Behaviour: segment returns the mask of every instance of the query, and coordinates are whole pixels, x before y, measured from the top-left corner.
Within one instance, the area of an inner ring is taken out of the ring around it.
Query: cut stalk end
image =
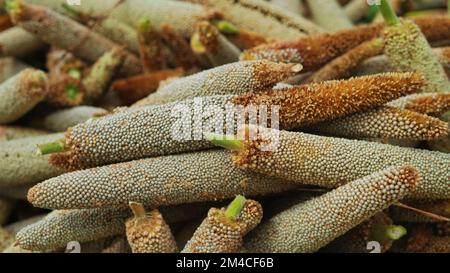
[[[381,0],[380,5],[380,10],[384,19],[388,25],[393,26],[400,24],[400,21],[395,12],[388,1],[389,0]]]
[[[225,135],[212,133],[207,133],[209,134],[205,134],[206,139],[210,141],[213,144],[220,147],[230,150],[243,150],[244,148],[244,141],[236,139],[236,137],[234,136]]]
[[[73,85],[68,85],[65,87],[65,91],[67,95],[70,100],[75,100],[79,92],[79,91],[78,87],[77,87]]]
[[[237,195],[234,200],[230,203],[226,210],[225,214],[228,219],[235,220],[238,218],[245,204],[246,200],[246,198],[245,197],[241,195]]]
[[[35,152],[39,155],[44,155],[62,152],[66,151],[66,148],[65,139],[61,139],[59,140],[39,145],[38,144],[37,152]]]
[[[68,75],[76,79],[80,80],[81,78],[81,71],[78,69],[76,68],[72,68],[68,71]]]
[[[146,213],[144,206],[140,203],[132,201],[130,201],[129,204],[130,209],[132,210],[133,214],[136,218],[141,218],[145,217]]]
[[[143,33],[150,32],[148,31],[152,30],[152,25],[150,19],[147,17],[141,17],[143,18],[139,19],[136,25],[139,32]]]
[[[215,27],[221,32],[225,34],[238,34],[239,32],[238,28],[235,26],[230,22],[223,20],[213,20],[212,22]]]
[[[389,239],[393,240],[397,240],[401,238],[405,235],[407,234],[407,232],[406,228],[400,225],[391,225],[386,228],[386,237]]]
[[[206,52],[207,50],[205,46],[201,41],[200,36],[198,33],[194,33],[191,38],[190,45],[192,50],[196,53],[201,54]]]

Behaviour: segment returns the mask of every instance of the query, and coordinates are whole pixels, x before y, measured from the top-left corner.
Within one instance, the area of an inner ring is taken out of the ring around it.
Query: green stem
[[[13,18],[19,13],[20,13],[21,9],[22,1],[20,0],[7,0],[5,4],[5,9],[8,14]]]
[[[378,14],[379,10],[380,10],[378,5],[371,5],[369,8],[369,9],[366,16],[366,21],[370,23],[371,22],[375,19],[377,14]]]
[[[66,146],[65,139],[59,139],[59,140],[52,142],[47,143],[38,145],[37,154],[40,155],[44,155],[66,151]]]
[[[245,205],[246,199],[245,197],[241,195],[237,195],[234,200],[230,203],[225,212],[225,216],[229,219],[234,220],[238,218],[244,205]]]
[[[238,28],[235,26],[230,22],[223,20],[212,20],[212,24],[221,32],[227,34],[238,34],[239,32]]]
[[[151,22],[149,18],[147,17],[142,17],[137,23],[137,28],[140,33],[145,33],[149,32],[152,28]]]
[[[75,68],[71,68],[70,70],[69,68],[68,75],[76,79],[80,80],[81,78],[81,71],[79,69]]]
[[[389,0],[381,0],[380,8],[381,14],[382,12],[383,17],[388,25],[394,26],[400,24],[400,21],[395,12],[388,1]]]
[[[70,84],[65,87],[65,90],[69,99],[74,100],[75,100],[79,92],[79,91],[78,87]]]
[[[400,225],[391,225],[386,228],[385,236],[389,239],[392,240],[397,240],[407,234],[407,232],[406,228]]]
[[[244,141],[236,139],[235,136],[233,136],[225,135],[212,133],[208,133],[204,135],[211,143],[217,146],[222,147],[229,150],[243,150],[244,148]]]
[[[129,203],[129,207],[130,207],[133,213],[136,218],[141,218],[145,217],[146,213],[144,206],[140,203],[131,201]]]

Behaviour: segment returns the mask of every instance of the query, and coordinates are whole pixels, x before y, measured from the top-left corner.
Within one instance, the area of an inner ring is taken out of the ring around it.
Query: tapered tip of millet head
[[[407,229],[404,227],[400,225],[391,225],[386,228],[386,237],[392,240],[397,240],[401,238],[405,235],[407,234]]]
[[[402,181],[412,188],[415,188],[420,181],[421,180],[419,171],[413,166],[409,165],[404,165],[406,166],[401,167],[399,171],[399,175]]]
[[[246,200],[246,198],[245,197],[241,195],[237,195],[233,201],[229,204],[225,212],[225,216],[229,219],[234,220],[238,218],[245,204]]]
[[[380,3],[380,10],[383,17],[387,24],[392,26],[400,24],[400,21],[395,12],[388,1],[389,0],[381,0]]]
[[[212,133],[205,133],[205,138],[215,145],[226,149],[236,151],[245,149],[244,148],[244,141],[240,140],[239,140],[234,136]]]
[[[133,214],[136,218],[140,218],[145,217],[146,213],[145,209],[143,205],[143,204],[137,202],[131,201],[130,200],[129,205],[130,209],[132,210]]]

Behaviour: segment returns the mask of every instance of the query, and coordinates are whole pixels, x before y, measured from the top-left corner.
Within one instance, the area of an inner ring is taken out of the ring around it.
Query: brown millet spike
[[[306,83],[313,82],[319,82],[328,80],[332,80],[345,78],[351,75],[352,71],[361,63],[365,60],[371,57],[381,54],[383,51],[383,41],[380,39],[374,39],[369,41],[365,42],[358,46],[350,50],[344,54],[338,57],[323,67],[306,80]]]
[[[449,127],[447,123],[436,118],[432,117],[408,110],[385,106],[337,119],[321,123],[307,128],[307,132],[313,132],[326,135],[360,139],[371,138],[415,139],[416,140],[431,140],[441,138],[448,135]]]
[[[439,117],[445,113],[450,110],[450,92],[438,92],[434,93],[428,93],[414,94],[400,98],[387,104],[390,106],[401,108],[424,114],[435,117]]]
[[[127,78],[123,79],[119,79],[113,82],[111,88],[112,91],[117,93],[120,98],[122,102],[128,105],[133,103],[149,95],[157,90],[160,82],[169,78],[174,77],[179,77],[184,74],[184,70],[181,67],[176,69],[171,69],[156,71],[134,76]]]
[[[358,26],[348,30],[344,30],[332,33],[325,33],[283,41],[265,44],[243,52],[240,59],[244,60],[265,59],[282,62],[299,62],[303,64],[305,72],[316,70],[335,58],[366,41],[378,37],[382,34],[384,27],[384,22],[378,24],[364,25]],[[447,39],[450,39],[450,18],[445,16],[430,18],[423,18],[414,20],[419,26],[429,42],[434,42]]]
[[[134,215],[135,216],[129,219],[125,222],[127,239],[131,247],[133,253],[172,253],[179,252],[176,243],[169,226],[168,226],[160,212],[156,209],[146,214],[144,207],[138,203],[136,204],[141,208],[135,209],[134,203],[130,202]],[[136,212],[136,210],[140,211],[142,212]]]
[[[423,78],[420,74],[412,73],[388,73],[376,75],[354,78],[348,80],[332,81],[315,84],[304,85],[265,92],[260,94],[248,93],[234,98],[233,102],[238,105],[276,105],[280,106],[280,128],[289,129],[295,128],[345,116],[357,112],[367,110],[374,107],[382,105],[387,102],[405,95],[420,91],[425,83]]]

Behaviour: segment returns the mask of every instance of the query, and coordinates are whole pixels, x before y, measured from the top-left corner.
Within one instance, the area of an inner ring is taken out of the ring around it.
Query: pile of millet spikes
[[[85,1],[79,6],[70,6],[63,0],[0,0],[0,253],[69,252],[75,240],[85,253],[326,252],[354,252],[369,253],[368,242],[377,241],[381,252],[450,252],[450,80],[450,10],[443,1],[382,1],[380,6],[370,6],[361,0],[124,0]],[[230,106],[242,107],[267,106],[267,116],[227,115],[227,121],[245,123],[236,129],[225,126],[220,115]],[[174,126],[194,125],[197,117],[208,126],[178,138],[171,134]],[[254,124],[257,119],[266,118],[268,129]]]

